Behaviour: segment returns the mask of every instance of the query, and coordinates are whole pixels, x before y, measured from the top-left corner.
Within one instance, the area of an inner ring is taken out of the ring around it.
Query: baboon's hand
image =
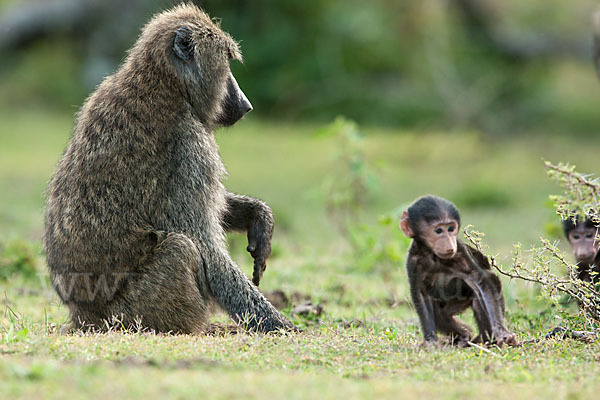
[[[511,346],[516,346],[520,345],[515,334],[510,332],[504,332],[504,333],[500,335],[496,341],[496,344],[500,347],[501,347],[505,344]]]
[[[254,259],[253,277],[252,280],[255,285],[258,286],[261,278],[266,267],[266,260],[269,256],[271,252],[271,241],[274,223],[271,209],[264,204],[264,208],[251,223],[247,233],[248,239],[248,243],[247,250]]]

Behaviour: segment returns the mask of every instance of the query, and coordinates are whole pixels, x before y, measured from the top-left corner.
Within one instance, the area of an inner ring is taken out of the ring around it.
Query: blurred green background
[[[195,1],[213,16],[241,43],[245,60],[243,65],[233,65],[234,72],[255,106],[255,116],[296,122],[303,120],[328,122],[339,113],[364,124],[397,127],[440,128],[473,127],[488,132],[509,133],[517,129],[550,130],[596,134],[600,117],[593,107],[600,97],[591,64],[591,14],[597,2],[591,0],[562,1],[558,0],[377,0],[369,1],[304,0],[212,1]],[[0,47],[2,51],[0,105],[19,108],[48,107],[59,112],[72,112],[101,80],[115,69],[147,20],[156,12],[177,3],[173,0],[133,0],[124,3],[116,0],[0,0]]]
[[[595,1],[403,0],[345,1],[323,0],[285,1],[274,0],[244,1],[196,1],[242,44],[245,62],[232,65],[235,75],[256,109],[243,122],[218,134],[222,154],[231,175],[226,184],[233,190],[259,196],[271,203],[279,219],[276,239],[285,243],[284,248],[320,252],[340,244],[340,230],[331,211],[331,201],[352,186],[352,178],[364,179],[362,166],[370,170],[364,198],[356,200],[361,212],[350,215],[357,223],[370,224],[425,193],[435,193],[453,199],[465,214],[464,220],[487,232],[492,245],[503,251],[517,241],[534,242],[541,233],[556,234],[558,224],[546,196],[559,189],[545,178],[542,159],[575,163],[583,172],[597,172],[600,89],[592,63],[592,15]],[[43,190],[68,139],[76,110],[101,79],[116,69],[148,18],[176,1],[56,0],[50,1],[0,0],[0,242],[20,238],[39,242],[42,232]],[[357,123],[358,139],[348,143],[342,132],[321,136],[314,134],[341,115]],[[356,150],[361,156],[359,171],[343,159]],[[331,188],[331,182],[344,182],[349,179],[348,188]]]

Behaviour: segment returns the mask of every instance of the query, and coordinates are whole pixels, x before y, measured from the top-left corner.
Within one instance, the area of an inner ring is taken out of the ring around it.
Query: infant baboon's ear
[[[188,62],[193,58],[193,48],[192,33],[190,29],[186,26],[182,26],[175,31],[175,36],[173,46],[173,50],[176,56],[182,60]]]
[[[412,238],[414,237],[414,233],[410,225],[410,220],[408,214],[409,213],[405,210],[402,214],[400,223],[400,227],[402,231],[407,237]]]

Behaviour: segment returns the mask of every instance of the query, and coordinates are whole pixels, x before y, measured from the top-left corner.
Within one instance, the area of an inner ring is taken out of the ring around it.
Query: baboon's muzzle
[[[253,109],[252,105],[239,86],[232,74],[230,74],[227,90],[227,94],[224,101],[222,113],[218,121],[221,125],[229,126],[234,124],[242,118],[242,117]]]

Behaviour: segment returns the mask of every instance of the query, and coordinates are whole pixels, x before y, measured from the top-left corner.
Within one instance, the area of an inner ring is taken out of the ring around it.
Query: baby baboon
[[[122,66],[104,81],[87,100],[78,113],[73,134],[48,188],[44,243],[52,282],[60,297],[68,307],[74,324],[102,329],[106,320],[115,317],[125,326],[141,322],[143,327],[160,332],[194,333],[206,329],[212,305],[220,305],[236,322],[246,322],[249,329],[263,331],[295,328],[263,296],[231,259],[226,249],[225,230],[247,231],[250,252],[255,260],[255,283],[259,279],[270,251],[273,220],[270,208],[259,200],[227,192],[221,182],[226,173],[214,136],[214,127],[233,124],[252,108],[230,71],[229,61],[242,59],[236,42],[195,5],[183,4],[156,16],[147,24]]]
[[[492,271],[487,257],[477,250],[461,242],[457,236],[460,226],[460,215],[455,205],[444,199],[433,196],[424,196],[415,201],[402,215],[401,228],[405,235],[413,239],[407,258],[407,270],[410,286],[411,296],[421,324],[425,345],[437,343],[437,331],[450,335],[451,343],[464,346],[471,342],[493,342],[500,345],[505,344],[514,345],[518,343],[515,335],[507,330],[504,324],[505,304],[500,280]],[[472,307],[479,330],[479,336],[473,339],[470,328],[458,320],[455,316]]]
[[[577,277],[583,281],[597,283],[600,279],[599,272],[600,274],[600,243],[597,239],[599,227],[591,218],[578,216],[574,220],[569,218],[562,222],[563,230],[565,236],[571,245],[575,257],[577,262]]]

